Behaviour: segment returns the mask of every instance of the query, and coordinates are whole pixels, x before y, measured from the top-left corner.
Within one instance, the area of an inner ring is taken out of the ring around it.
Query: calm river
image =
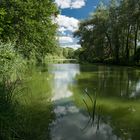
[[[51,125],[51,134],[52,140],[109,140],[119,140],[130,139],[136,140],[140,139],[140,104],[139,100],[140,94],[140,70],[135,68],[121,67],[110,66],[90,65],[68,64],[48,64],[48,74],[53,75],[50,81],[51,83],[51,92],[52,96],[51,99],[54,105],[55,119]],[[95,108],[92,108],[92,105],[95,101],[96,97],[96,104]],[[93,103],[91,103],[90,99],[91,97],[94,101]],[[94,122],[93,117],[91,112],[94,112]],[[90,95],[90,97],[87,96]]]
[[[110,66],[94,65],[65,64],[49,64],[47,68],[47,72],[51,77],[50,83],[51,89],[51,100],[54,106],[55,120],[51,123],[50,127],[51,131],[51,136],[52,140],[140,140],[140,99],[139,101],[140,93],[140,69],[135,68]],[[91,99],[92,97],[93,103],[92,103]]]

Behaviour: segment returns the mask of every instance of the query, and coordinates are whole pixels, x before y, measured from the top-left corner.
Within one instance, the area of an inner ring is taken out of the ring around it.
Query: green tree
[[[104,3],[100,3],[95,12],[93,12],[89,18],[85,20],[80,22],[79,28],[74,34],[74,36],[78,37],[80,39],[79,43],[80,43],[83,49],[82,53],[85,57],[85,60],[88,61],[92,62],[94,60],[98,60],[101,62],[111,59],[116,63],[120,63],[125,62],[129,63],[130,61],[134,61],[135,55],[137,54],[138,48],[139,37],[140,15],[140,1],[126,0],[111,0],[111,2],[107,5],[102,4]]]
[[[12,41],[16,41],[16,45],[15,47],[18,52],[22,54],[25,58],[29,59],[34,54],[38,61],[41,61],[43,57],[44,58],[46,53],[51,51],[54,46],[56,46],[55,38],[57,26],[52,22],[53,17],[57,16],[58,11],[53,1],[49,0],[35,1],[37,0],[26,0],[28,1],[20,0],[2,0],[0,6],[0,18],[3,20],[0,20],[0,39],[5,42],[10,39]]]

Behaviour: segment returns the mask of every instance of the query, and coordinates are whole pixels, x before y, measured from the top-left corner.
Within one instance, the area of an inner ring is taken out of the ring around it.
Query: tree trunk
[[[112,48],[112,45],[111,40],[107,32],[105,32],[107,38],[109,43],[110,51],[111,56],[113,52]]]
[[[137,43],[138,31],[138,24],[136,24],[135,31],[135,40],[134,51],[134,55],[136,55],[137,47]]]
[[[119,34],[117,30],[115,32],[115,37],[114,35],[115,43],[114,41],[115,45],[114,43],[115,47],[115,59],[116,63],[119,63],[119,48],[120,50],[119,41]]]
[[[115,55],[116,63],[119,63],[119,48],[118,43],[116,43],[115,48]]]
[[[126,45],[125,54],[126,52],[126,58],[129,62],[129,38],[131,29],[130,28],[131,26],[129,24],[127,32]]]

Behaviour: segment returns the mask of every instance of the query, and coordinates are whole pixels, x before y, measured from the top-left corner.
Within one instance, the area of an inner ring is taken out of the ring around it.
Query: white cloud
[[[55,0],[55,2],[58,6],[59,7],[63,9],[68,8],[73,8],[77,9],[82,7],[85,6],[86,3],[85,0]]]
[[[63,9],[65,8],[69,8],[70,6],[71,0],[55,0],[55,2],[58,6],[59,7]]]
[[[61,32],[67,31],[66,30],[66,28],[65,27],[61,27],[57,30]]]
[[[68,36],[60,36],[59,39],[60,44],[62,44],[73,43],[73,38]]]
[[[72,8],[80,8],[84,6],[85,6],[86,2],[85,4],[85,0],[76,0],[72,2],[71,5]]]
[[[78,25],[79,21],[78,19],[72,17],[68,17],[64,15],[58,15],[55,21],[57,21],[55,22],[59,25],[59,29],[58,30],[62,32],[66,31],[70,31],[73,32],[78,29]]]
[[[58,31],[60,36],[57,37],[57,38],[59,41],[61,47],[70,47],[76,49],[80,47],[81,47],[81,46],[77,44],[78,40],[72,36],[72,33],[78,29],[79,20],[73,17],[68,17],[64,15],[58,15],[56,19],[55,20],[55,21],[58,25],[59,26]]]
[[[60,45],[60,46],[66,48],[64,47],[69,47],[75,49],[77,49],[81,47],[81,45],[77,44],[77,40],[71,36],[60,36],[56,37],[58,38]]]

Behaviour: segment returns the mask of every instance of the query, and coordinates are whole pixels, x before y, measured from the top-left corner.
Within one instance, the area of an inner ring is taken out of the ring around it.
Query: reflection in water
[[[83,126],[85,126],[88,120],[88,115],[87,117],[84,113],[80,112],[76,109],[76,111],[66,111],[64,115],[64,112],[59,112],[57,111],[57,118],[53,125],[52,126],[52,140],[94,140],[92,139],[99,140],[117,140],[117,138],[116,136],[112,134],[112,128],[108,125],[102,122],[100,125],[100,131],[97,132],[96,129],[96,127],[88,127],[86,131],[87,132],[83,132],[82,130]],[[63,108],[63,110],[69,110],[69,107],[65,107],[67,108]],[[59,117],[58,115],[59,114]]]
[[[50,71],[51,72],[54,74],[53,92],[53,96],[52,100],[54,101],[59,100],[63,98],[67,98],[71,96],[72,96],[72,92],[68,89],[69,87],[67,86],[69,86],[75,82],[74,80],[74,76],[75,78],[76,74],[79,74],[79,65],[75,64],[70,64],[72,65],[66,64],[53,64],[55,65],[51,65],[50,68],[51,68]]]
[[[76,76],[77,84],[78,85],[72,88],[72,89],[74,93],[80,93],[78,94],[74,94],[74,98],[79,99],[79,97],[83,95],[83,93],[82,95],[84,89],[88,89],[89,93],[93,96],[96,87],[96,90],[98,98],[98,106],[102,106],[102,110],[101,114],[102,120],[108,124],[113,127],[113,132],[123,139],[126,140],[130,139],[133,140],[139,140],[140,138],[140,102],[139,104],[140,98],[140,70],[135,68],[122,67],[106,66],[94,66],[96,65],[91,66],[91,65],[86,67],[81,65],[80,68],[80,74]]]
[[[132,98],[140,96],[140,79],[139,81],[136,85],[134,90],[130,95],[129,97]]]
[[[83,129],[86,125],[90,117],[86,111],[76,106],[75,105],[73,98],[69,98],[72,97],[74,93],[68,89],[71,86],[76,85],[76,76],[80,74],[80,69],[78,64],[55,64],[49,66],[49,73],[53,73],[54,77],[53,82],[53,95],[52,99],[54,102],[54,111],[56,115],[56,119],[51,125],[51,130],[52,140],[102,140],[120,140],[117,136],[113,134],[113,130],[111,126],[101,121],[100,124],[99,131],[97,131],[97,127],[93,125],[89,125],[86,130],[87,131],[83,131]],[[95,124],[98,120],[95,116]]]
[[[98,94],[105,97],[116,97],[121,98],[119,97],[128,98],[132,98],[140,96],[140,71],[134,68],[123,67],[119,67],[99,66],[86,66],[86,68],[84,65],[80,66],[80,71],[81,73],[77,76],[78,84],[81,88],[83,91],[83,88],[87,88],[90,90],[91,94],[96,87]]]

